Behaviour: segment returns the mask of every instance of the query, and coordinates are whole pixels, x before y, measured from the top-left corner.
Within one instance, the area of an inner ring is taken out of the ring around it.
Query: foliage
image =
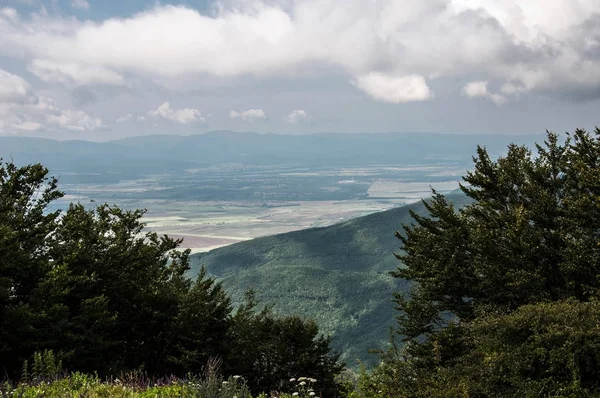
[[[545,145],[536,147],[536,157],[528,148],[511,145],[506,155],[493,162],[484,148],[478,147],[474,170],[463,178],[469,184],[460,187],[473,202],[457,210],[444,196],[434,193],[431,203],[424,203],[431,215],[423,216],[413,213],[414,224],[404,226],[404,235],[397,233],[406,254],[398,255],[403,263],[393,275],[416,282],[408,294],[397,293],[399,331],[407,345],[393,361],[385,362],[374,372],[371,380],[403,380],[395,387],[394,396],[516,396],[586,396],[600,393],[596,372],[598,360],[598,303],[600,287],[600,130],[596,129],[596,137],[580,129],[560,144],[557,135],[549,133]]]
[[[229,365],[228,373],[244,375],[255,393],[263,391],[285,391],[294,388],[294,382],[289,380],[290,376],[305,375],[319,381],[315,388],[320,395],[332,395],[336,390],[335,376],[344,367],[337,362],[338,356],[329,354],[329,338],[319,335],[319,329],[313,321],[305,321],[297,316],[289,316],[282,318],[274,317],[269,306],[258,312],[254,311],[257,304],[253,292],[249,292],[245,303],[238,309],[233,317],[229,338],[233,343],[225,362]]]
[[[31,364],[26,360],[23,364],[21,376],[21,381],[26,383],[31,381],[38,382],[42,380],[49,380],[58,378],[63,371],[62,365],[62,361],[57,360],[52,350],[45,350],[42,352],[34,352]]]
[[[181,241],[144,231],[143,210],[128,211],[104,204],[88,210],[81,204],[71,204],[65,213],[47,212],[48,205],[63,194],[57,190],[57,181],[46,177],[48,171],[39,165],[18,168],[13,163],[0,164],[0,364],[10,378],[17,379],[20,372],[26,380],[34,380],[57,372],[61,363],[67,369],[106,377],[136,370],[154,376],[200,374],[211,359],[226,358],[224,368],[234,370],[238,363],[248,364],[256,358],[244,356],[258,354],[275,369],[311,369],[330,381],[338,370],[337,357],[329,355],[329,340],[320,336],[315,323],[295,317],[279,318],[268,312],[253,315],[249,307],[243,315],[233,314],[230,299],[223,287],[201,269],[194,281],[188,278],[190,250],[176,251]],[[268,389],[279,386],[280,371],[251,387]],[[287,368],[291,347],[298,358],[296,367]],[[253,343],[253,350],[243,353],[244,343]],[[260,334],[252,330],[253,325],[260,329]],[[241,331],[254,334],[246,337]]]
[[[397,240],[392,233],[401,223],[410,221],[409,209],[424,215],[427,210],[420,202],[357,218],[327,227],[309,229],[254,239],[190,256],[192,271],[198,270],[203,263],[211,275],[215,275],[231,295],[234,305],[243,304],[246,290],[254,289],[259,302],[273,303],[273,311],[282,314],[297,314],[305,318],[314,319],[322,331],[332,336],[331,346],[348,366],[355,368],[358,360],[368,367],[374,366],[379,359],[368,350],[376,349],[387,343],[390,325],[394,323],[394,306],[390,299],[394,291],[408,290],[409,282],[391,277],[387,271],[394,269],[397,262],[392,252],[397,245]],[[457,204],[467,203],[464,195],[450,195]]]
[[[226,380],[214,375],[209,378],[188,377],[183,379],[174,378],[153,380],[135,376],[129,380],[115,379],[111,381],[103,381],[97,376],[92,376],[81,373],[72,373],[67,377],[35,383],[20,384],[15,386],[6,383],[0,386],[0,398],[34,398],[42,396],[48,398],[108,398],[112,397],[127,398],[196,398],[251,398],[250,392],[242,378],[232,377]]]
[[[506,156],[492,162],[484,148],[479,147],[474,170],[463,177],[469,185],[461,188],[474,202],[456,211],[443,195],[435,194],[431,203],[426,205],[432,217],[424,217],[414,214],[415,226],[405,226],[405,236],[400,235],[406,255],[400,256],[405,266],[395,271],[395,276],[416,281],[409,301],[399,297],[399,307],[405,314],[401,315],[402,333],[411,338],[435,332],[436,325],[445,323],[440,315],[448,311],[461,320],[472,320],[478,308],[513,310],[524,304],[574,297],[582,301],[596,296],[600,287],[600,278],[596,270],[600,255],[600,139],[594,137],[582,130],[578,130],[563,145],[559,144],[557,135],[549,133],[546,146],[537,146],[538,155],[534,157],[528,148],[511,145]]]

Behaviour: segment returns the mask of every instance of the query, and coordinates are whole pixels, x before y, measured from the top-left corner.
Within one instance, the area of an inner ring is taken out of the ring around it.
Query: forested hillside
[[[367,350],[380,348],[386,344],[389,336],[389,329],[394,323],[395,311],[391,300],[393,291],[406,291],[409,283],[390,277],[389,272],[397,267],[398,261],[394,255],[401,243],[394,235],[394,231],[401,229],[402,224],[411,222],[411,210],[423,216],[427,211],[422,202],[412,204],[358,218],[328,227],[316,228],[259,238],[191,256],[192,271],[198,271],[201,265],[205,265],[209,273],[217,277],[232,296],[234,303],[242,301],[245,290],[254,289],[261,302],[273,304],[275,311],[284,314],[296,314],[316,320],[322,331],[332,335],[332,347],[342,354],[342,358],[350,366],[356,366],[357,358],[369,366],[379,361],[375,355],[369,354]],[[466,196],[458,194],[448,196],[458,207],[467,202]]]

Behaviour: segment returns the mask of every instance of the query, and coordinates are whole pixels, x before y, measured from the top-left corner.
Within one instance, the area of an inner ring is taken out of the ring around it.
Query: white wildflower
[[[303,381],[298,384],[302,386],[306,385],[306,383],[307,382]]]
[[[295,392],[291,395],[294,396],[299,396],[299,393],[297,392]]]
[[[291,382],[295,382],[297,380],[295,378],[291,378],[289,381]]]
[[[313,391],[309,392],[309,396],[315,396],[315,392],[311,392]]]

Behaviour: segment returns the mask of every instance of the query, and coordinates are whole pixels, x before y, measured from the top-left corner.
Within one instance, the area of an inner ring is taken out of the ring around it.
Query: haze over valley
[[[509,142],[531,143],[541,135],[506,136],[427,134],[322,134],[298,136],[225,132],[187,136],[143,136],[101,143],[78,141],[59,141],[12,137],[0,137],[0,156],[20,164],[41,161],[58,178],[67,195],[54,205],[65,208],[72,200],[90,206],[104,202],[130,209],[147,208],[145,219],[150,230],[184,239],[182,246],[195,252],[208,250],[253,238],[307,228],[325,226],[413,202],[430,195],[430,186],[444,193],[457,189],[460,178],[470,166],[471,156],[478,144],[486,145],[492,154],[504,153]]]

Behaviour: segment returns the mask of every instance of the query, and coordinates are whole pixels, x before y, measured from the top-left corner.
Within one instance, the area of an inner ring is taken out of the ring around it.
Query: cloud
[[[12,126],[13,127],[18,130],[27,131],[31,132],[34,131],[40,130],[42,128],[42,124],[35,122],[29,121],[26,121],[18,123],[13,123]]]
[[[158,117],[171,121],[183,124],[187,124],[197,122],[205,122],[205,118],[201,116],[201,113],[198,109],[188,108],[177,110],[173,110],[168,102],[164,102],[163,104],[159,106],[156,110],[148,112],[149,116]]]
[[[71,0],[71,7],[75,8],[76,9],[89,9],[90,6],[87,0]]]
[[[207,75],[227,77],[253,75],[264,77],[276,75],[293,77],[300,73],[342,74],[375,99],[395,103],[424,100],[432,96],[427,83],[441,77],[481,76],[482,80],[497,81],[515,92],[600,97],[600,2],[593,0],[427,0],[408,2],[393,0],[270,0],[213,2],[211,16],[185,6],[159,5],[125,18],[113,18],[100,21],[80,21],[75,18],[38,14],[26,19],[12,11],[0,13],[0,54],[25,60],[42,79],[73,84],[122,84],[123,76],[132,75],[153,78],[186,79]]]
[[[114,86],[125,86],[126,82],[123,76],[105,67],[80,63],[70,62],[58,62],[53,60],[43,59],[35,59],[28,66],[29,71],[43,81],[51,83],[58,83],[76,85],[83,85],[96,84]]]
[[[488,83],[487,81],[476,81],[470,82],[464,86],[462,94],[470,98],[483,98],[487,99],[491,101],[498,106],[504,104],[507,100],[505,96],[495,93],[490,92],[487,87]],[[514,93],[513,89],[509,89],[508,87],[504,87],[504,91],[508,94],[512,94]]]
[[[37,98],[34,94],[28,82],[19,76],[0,69],[0,103],[9,104],[31,104],[37,102]]]
[[[33,91],[29,83],[19,76],[0,69],[0,133],[9,133],[29,132],[47,129],[57,128],[75,131],[90,131],[106,127],[100,118],[93,117],[80,110],[63,109],[51,98],[39,95]]]
[[[248,121],[250,122],[260,120],[264,120],[267,118],[265,112],[261,109],[250,109],[245,111],[239,112],[232,110],[230,112],[230,118],[235,119],[240,119],[244,121]]]
[[[126,122],[132,119],[133,117],[134,116],[130,113],[127,114],[116,119],[117,124],[118,123],[121,123]]]
[[[309,120],[309,117],[306,111],[302,109],[296,109],[291,111],[289,115],[284,118],[284,119],[287,123],[294,124],[299,124],[308,120]]]
[[[373,98],[383,102],[394,103],[401,103],[428,100],[432,95],[428,86],[425,80],[422,76],[412,75],[397,77],[375,72],[370,73],[357,77],[354,84]]]
[[[46,117],[46,120],[50,123],[55,124],[63,128],[74,131],[79,131],[94,130],[106,127],[99,118],[94,118],[86,114],[85,112],[77,110],[66,110],[56,114],[51,114]]]
[[[12,21],[14,22],[18,20],[18,12],[16,9],[7,7],[6,8],[0,9],[0,14],[7,20]]]

